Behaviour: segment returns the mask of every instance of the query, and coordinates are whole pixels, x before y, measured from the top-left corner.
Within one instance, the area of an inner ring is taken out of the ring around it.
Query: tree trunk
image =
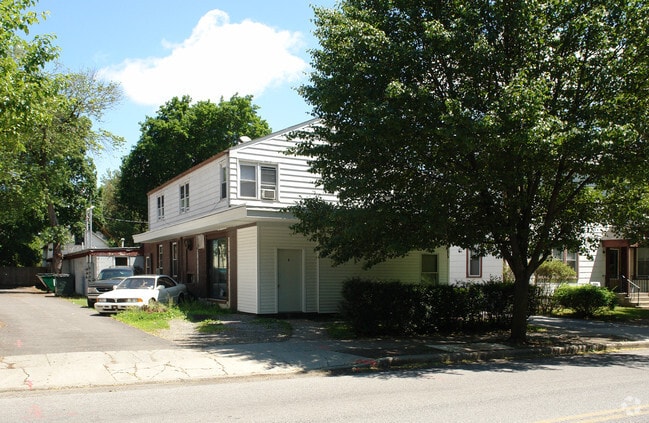
[[[529,294],[529,278],[522,278],[516,277],[514,288],[514,299],[512,321],[510,340],[515,343],[522,344],[526,342]]]
[[[63,256],[62,249],[62,245],[59,239],[52,239],[53,246],[52,267],[52,272],[58,274],[62,273]],[[48,215],[51,228],[56,228],[58,225],[58,221],[55,208],[53,203],[48,203]]]

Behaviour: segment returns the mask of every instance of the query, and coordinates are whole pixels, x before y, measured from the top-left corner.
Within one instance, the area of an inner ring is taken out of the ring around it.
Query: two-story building
[[[308,158],[285,154],[298,140],[289,140],[286,135],[297,130],[306,130],[318,124],[318,120],[312,120],[258,139],[244,141],[214,156],[149,192],[149,230],[134,237],[135,242],[143,244],[146,272],[167,274],[186,284],[191,292],[199,297],[218,301],[225,307],[252,314],[273,314],[287,312],[326,313],[337,312],[343,281],[353,276],[418,283],[434,283],[447,284],[462,281],[479,281],[502,276],[502,261],[493,257],[480,257],[456,247],[444,247],[432,252],[413,252],[406,257],[390,260],[366,270],[352,262],[334,267],[329,259],[319,257],[314,250],[315,245],[304,237],[293,233],[289,226],[296,220],[283,210],[303,198],[318,195],[330,201],[337,199],[316,186],[317,176],[309,172]]]

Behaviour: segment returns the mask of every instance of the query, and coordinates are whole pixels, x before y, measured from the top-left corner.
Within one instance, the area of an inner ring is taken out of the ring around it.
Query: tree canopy
[[[364,260],[370,265],[415,249],[430,250],[442,245],[455,245],[502,257],[515,273],[516,295],[511,337],[517,341],[525,341],[529,278],[555,247],[576,250],[585,245],[584,231],[592,225],[606,223],[621,204],[614,197],[621,187],[645,184],[649,159],[649,44],[649,7],[643,0],[488,1],[437,2],[402,0],[344,0],[334,9],[315,8],[315,33],[321,46],[312,52],[313,71],[300,92],[324,123],[296,151],[312,158],[312,168],[326,191],[338,194],[339,204],[328,204],[320,199],[305,200],[292,210],[301,221],[293,228],[317,242],[321,253],[337,261]]]
[[[258,107],[252,103],[252,97],[234,95],[228,100],[221,99],[219,103],[208,101],[200,101],[193,104],[189,96],[175,97],[159,108],[156,117],[147,117],[141,125],[141,135],[139,141],[122,163],[120,180],[118,186],[118,197],[123,207],[134,212],[139,220],[147,221],[147,192],[195,165],[220,152],[236,144],[241,136],[247,136],[254,139],[271,133],[269,125],[256,114]]]
[[[57,48],[52,45],[53,36],[38,36],[28,41],[29,27],[39,22],[39,15],[28,10],[37,2],[30,0],[0,1],[0,201],[3,205],[3,212],[0,216],[0,240],[3,249],[2,260],[7,264],[32,265],[35,254],[30,253],[49,243],[54,245],[54,271],[60,270],[61,245],[71,234],[80,233],[83,226],[85,208],[93,201],[96,194],[96,180],[94,164],[86,154],[90,151],[97,151],[107,144],[119,144],[122,139],[106,131],[93,128],[93,124],[101,121],[104,111],[120,101],[121,93],[117,85],[97,80],[92,72],[51,73],[45,67],[57,58]]]

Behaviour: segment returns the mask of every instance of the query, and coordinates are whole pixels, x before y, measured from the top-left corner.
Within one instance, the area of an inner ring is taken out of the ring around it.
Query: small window
[[[240,167],[240,195],[243,197],[256,197],[256,185],[257,187],[256,178],[256,166],[252,165],[245,165],[241,164]]]
[[[638,277],[643,276],[641,277],[645,278],[649,277],[649,248],[638,248],[636,256],[637,256],[637,273]]]
[[[474,251],[469,249],[467,252],[467,277],[473,278],[477,278],[482,277],[482,257],[478,253]]]
[[[163,250],[163,246],[164,245],[160,244],[158,246],[158,263],[157,272],[158,274],[162,274],[163,272],[163,255],[164,257]]]
[[[177,277],[178,273],[178,246],[177,242],[173,242],[171,245],[171,276],[173,277]]]
[[[221,191],[220,198],[223,199],[227,198],[227,167],[225,166],[221,166],[220,169],[220,179]]]
[[[435,254],[422,254],[421,259],[421,279],[422,283],[433,284],[435,285],[439,283],[438,260],[438,256]]]
[[[562,261],[563,263],[567,265],[571,268],[577,273],[578,269],[578,256],[577,252],[572,252],[567,250],[561,249],[554,249],[552,252],[552,258],[556,260]]]
[[[189,211],[189,183],[180,186],[180,213],[184,213]]]
[[[157,197],[157,216],[158,220],[164,219],[164,195],[161,195]]]
[[[115,266],[128,266],[128,257],[115,257]]]

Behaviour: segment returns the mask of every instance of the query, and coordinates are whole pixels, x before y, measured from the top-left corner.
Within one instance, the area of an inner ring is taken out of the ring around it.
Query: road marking
[[[610,421],[631,416],[640,416],[649,414],[649,405],[634,405],[632,406],[607,410],[603,410],[595,412],[562,417],[553,419],[542,420],[534,423],[593,423]]]

